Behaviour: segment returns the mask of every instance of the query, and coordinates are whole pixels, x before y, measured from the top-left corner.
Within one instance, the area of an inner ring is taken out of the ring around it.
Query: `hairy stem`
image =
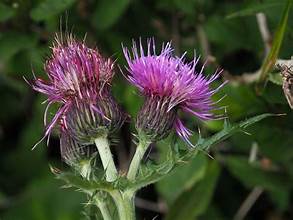
[[[109,143],[106,137],[95,138],[95,143],[99,153],[102,163],[103,166],[106,173],[106,180],[110,182],[112,182],[117,179],[117,174],[118,176],[117,170],[115,166],[110,148]]]
[[[135,220],[135,213],[134,198],[134,194],[122,193],[117,190],[115,190],[110,193],[117,207],[118,214],[119,216],[119,220]]]
[[[129,180],[134,180],[138,172],[140,165],[142,159],[150,143],[151,142],[149,142],[145,140],[140,140],[140,141],[136,149],[136,151],[134,155],[130,164],[128,172],[127,177]]]
[[[108,207],[107,208],[107,203],[97,198],[94,200],[96,200],[96,204],[100,210],[103,218],[105,220],[113,220],[113,219],[110,214]]]
[[[103,199],[99,199],[97,195],[95,197],[95,202],[100,211],[102,215],[104,220],[112,220],[112,218],[108,209],[107,204]],[[86,161],[81,161],[80,166],[79,173],[80,171],[81,176],[85,178],[86,180],[90,180],[91,172],[92,172],[91,165],[91,161],[89,160],[84,160]]]

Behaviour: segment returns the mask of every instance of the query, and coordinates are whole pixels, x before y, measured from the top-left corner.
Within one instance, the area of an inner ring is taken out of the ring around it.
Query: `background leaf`
[[[209,164],[206,173],[203,179],[200,183],[196,184],[191,188],[182,193],[181,195],[170,208],[168,215],[166,216],[166,220],[180,220],[182,219],[189,220],[193,219],[203,213],[208,207],[212,197],[220,171],[220,167],[218,166],[217,162],[214,161]],[[180,212],[177,211],[180,210]]]
[[[9,32],[11,33],[6,33],[1,36],[0,34],[0,59],[6,62],[7,61],[13,56],[22,50],[28,49],[36,45],[37,41],[37,37],[31,34],[30,35],[26,35],[19,33]]]
[[[274,83],[278,85],[282,85],[283,83],[282,78],[280,74],[276,74],[270,73],[269,76],[269,80]]]
[[[102,30],[104,30],[109,28],[117,22],[127,8],[130,2],[130,0],[116,0],[112,1],[102,0],[103,1],[99,1],[99,2],[93,16],[93,23],[95,28]]]
[[[231,18],[235,18],[245,16],[249,16],[257,14],[255,13],[263,12],[267,9],[272,7],[276,7],[283,6],[284,4],[284,2],[278,1],[270,1],[268,2],[262,2],[264,3],[256,2],[251,2],[251,4],[250,4],[243,9],[241,10],[228,15],[227,16],[226,18],[231,19]]]
[[[267,76],[268,71],[272,68],[275,63],[277,58],[279,54],[279,51],[281,47],[283,40],[286,28],[290,10],[291,7],[293,2],[292,0],[287,0],[287,2],[285,6],[284,11],[282,14],[282,18],[281,19],[274,37],[271,49],[263,64],[261,68],[260,80],[263,81]]]
[[[185,191],[189,189],[196,183],[202,179],[206,170],[207,162],[207,156],[203,154],[198,154],[192,161],[179,169],[174,170],[171,175],[168,176],[164,178],[156,184],[158,191],[163,197],[167,202],[168,204],[172,204],[177,197],[184,191]]]
[[[39,5],[32,9],[32,10],[30,13],[31,18],[36,21],[40,21],[48,19],[53,17],[59,14],[67,9],[72,6],[72,4],[77,0],[46,0],[42,2]]]
[[[15,10],[13,8],[6,5],[0,2],[0,22],[3,22],[11,18],[15,15]]]
[[[278,191],[279,188],[287,189],[290,187],[290,183],[289,185],[290,180],[289,178],[283,175],[276,172],[262,169],[259,165],[255,164],[250,164],[247,159],[248,158],[238,157],[231,157],[227,158],[227,166],[230,172],[235,176],[243,183],[248,187],[256,186],[260,186],[266,189],[274,191]]]
[[[52,176],[46,176],[41,180],[33,182],[28,188],[26,194],[22,195],[13,205],[17,210],[17,212],[11,211],[4,214],[3,219],[8,220],[22,219],[24,218],[34,220],[48,220],[52,219],[63,220],[81,220],[82,203],[76,203],[76,200],[85,201],[84,196],[80,193],[75,193],[68,190],[64,190],[60,189],[60,183],[52,178]]]

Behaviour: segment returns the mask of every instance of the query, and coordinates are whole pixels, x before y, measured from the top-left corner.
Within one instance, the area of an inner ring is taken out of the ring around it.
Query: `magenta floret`
[[[127,77],[130,83],[137,87],[146,98],[147,102],[151,104],[150,98],[158,105],[148,104],[157,107],[147,110],[141,109],[139,114],[145,114],[142,116],[138,116],[137,124],[137,128],[148,135],[152,135],[159,132],[157,128],[149,126],[158,124],[151,121],[154,120],[161,120],[165,116],[169,118],[168,123],[165,124],[164,130],[168,131],[173,127],[181,138],[187,141],[191,133],[183,124],[178,115],[179,110],[193,115],[203,120],[208,120],[218,118],[212,111],[216,108],[215,103],[212,99],[212,95],[218,91],[224,84],[215,89],[211,89],[211,83],[219,77],[221,71],[215,72],[212,76],[208,77],[203,75],[204,65],[198,73],[196,69],[199,61],[199,57],[195,57],[193,61],[189,63],[185,63],[185,53],[180,57],[175,56],[170,43],[163,45],[160,53],[157,55],[154,40],[148,40],[147,45],[147,51],[144,51],[141,40],[138,46],[134,41],[131,51],[124,47],[123,51],[128,64],[128,73]],[[159,135],[159,138],[153,139],[160,139],[165,135]],[[155,114],[149,111],[161,112]],[[148,108],[146,104],[141,108]],[[148,120],[146,123],[140,120]],[[147,114],[152,115],[149,118]],[[177,117],[173,117],[174,113]]]

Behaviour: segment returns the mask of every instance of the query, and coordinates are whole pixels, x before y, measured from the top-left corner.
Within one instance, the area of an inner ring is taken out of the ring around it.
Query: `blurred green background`
[[[32,152],[31,148],[43,135],[42,119],[45,106],[40,104],[46,98],[34,92],[23,80],[23,76],[29,79],[33,78],[32,72],[41,77],[45,77],[43,66],[45,60],[50,54],[50,48],[56,32],[68,30],[82,40],[86,34],[86,41],[89,46],[97,46],[105,56],[112,57],[123,68],[125,62],[121,52],[121,44],[130,45],[132,39],[154,37],[158,43],[171,40],[178,55],[187,50],[187,58],[191,60],[194,50],[209,62],[205,73],[212,73],[218,67],[225,69],[222,77],[230,81],[218,96],[227,95],[220,105],[227,105],[227,114],[230,121],[238,121],[260,113],[287,113],[287,115],[266,120],[214,147],[211,153],[214,160],[201,153],[191,164],[185,166],[154,186],[150,186],[138,193],[137,206],[138,219],[159,219],[178,220],[201,219],[207,220],[230,219],[293,219],[293,115],[282,92],[280,81],[268,80],[261,94],[256,88],[255,72],[260,69],[271,46],[274,35],[280,31],[279,25],[288,2],[284,0],[147,0],[79,0],[0,0],[0,220],[66,220],[83,219],[82,209],[86,200],[81,193],[66,189],[60,189],[63,183],[55,179],[48,168],[51,163],[62,169],[67,169],[66,165],[61,162],[58,135],[54,133],[47,148],[43,142]],[[115,96],[131,116],[135,116],[142,100],[133,87],[129,86],[117,67],[113,88]],[[119,134],[120,144],[112,147],[115,151],[116,161],[123,172],[127,168],[128,156],[133,150],[132,138],[133,124],[126,123]],[[283,20],[286,30],[278,58],[289,59],[293,54],[293,16],[289,14],[288,23]],[[195,120],[185,119],[196,133],[199,126],[203,136],[208,136],[221,129],[222,122],[199,123]],[[163,154],[167,145],[165,140],[153,147],[148,157],[155,160]],[[278,74],[270,73],[270,79],[277,78]]]

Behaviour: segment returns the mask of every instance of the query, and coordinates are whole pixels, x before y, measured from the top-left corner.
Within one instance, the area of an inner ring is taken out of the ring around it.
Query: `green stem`
[[[111,216],[108,208],[106,202],[105,202],[101,200],[96,198],[96,204],[100,210],[104,220],[112,220],[112,217]]]
[[[117,174],[118,176],[117,170],[114,163],[111,152],[108,140],[107,141],[107,137],[100,137],[95,139],[95,143],[97,147],[102,163],[103,166],[106,173],[106,180],[110,182],[112,182],[117,179]]]
[[[112,218],[108,209],[107,205],[106,201],[105,203],[102,199],[97,198],[97,194],[95,197],[95,200],[96,204],[101,212],[102,216],[104,220],[112,220]],[[80,167],[79,171],[82,177],[83,177],[87,180],[90,180],[91,170],[91,161],[89,160],[85,160],[80,162]]]
[[[119,190],[115,190],[111,192],[110,193],[117,207],[118,214],[119,216],[119,220],[135,220],[135,213],[134,198],[133,194],[123,193],[123,194],[118,191]]]
[[[150,143],[149,141],[144,140],[140,140],[140,141],[136,149],[136,151],[134,155],[130,164],[128,172],[127,177],[129,180],[134,180],[138,172],[140,165],[142,159]]]

